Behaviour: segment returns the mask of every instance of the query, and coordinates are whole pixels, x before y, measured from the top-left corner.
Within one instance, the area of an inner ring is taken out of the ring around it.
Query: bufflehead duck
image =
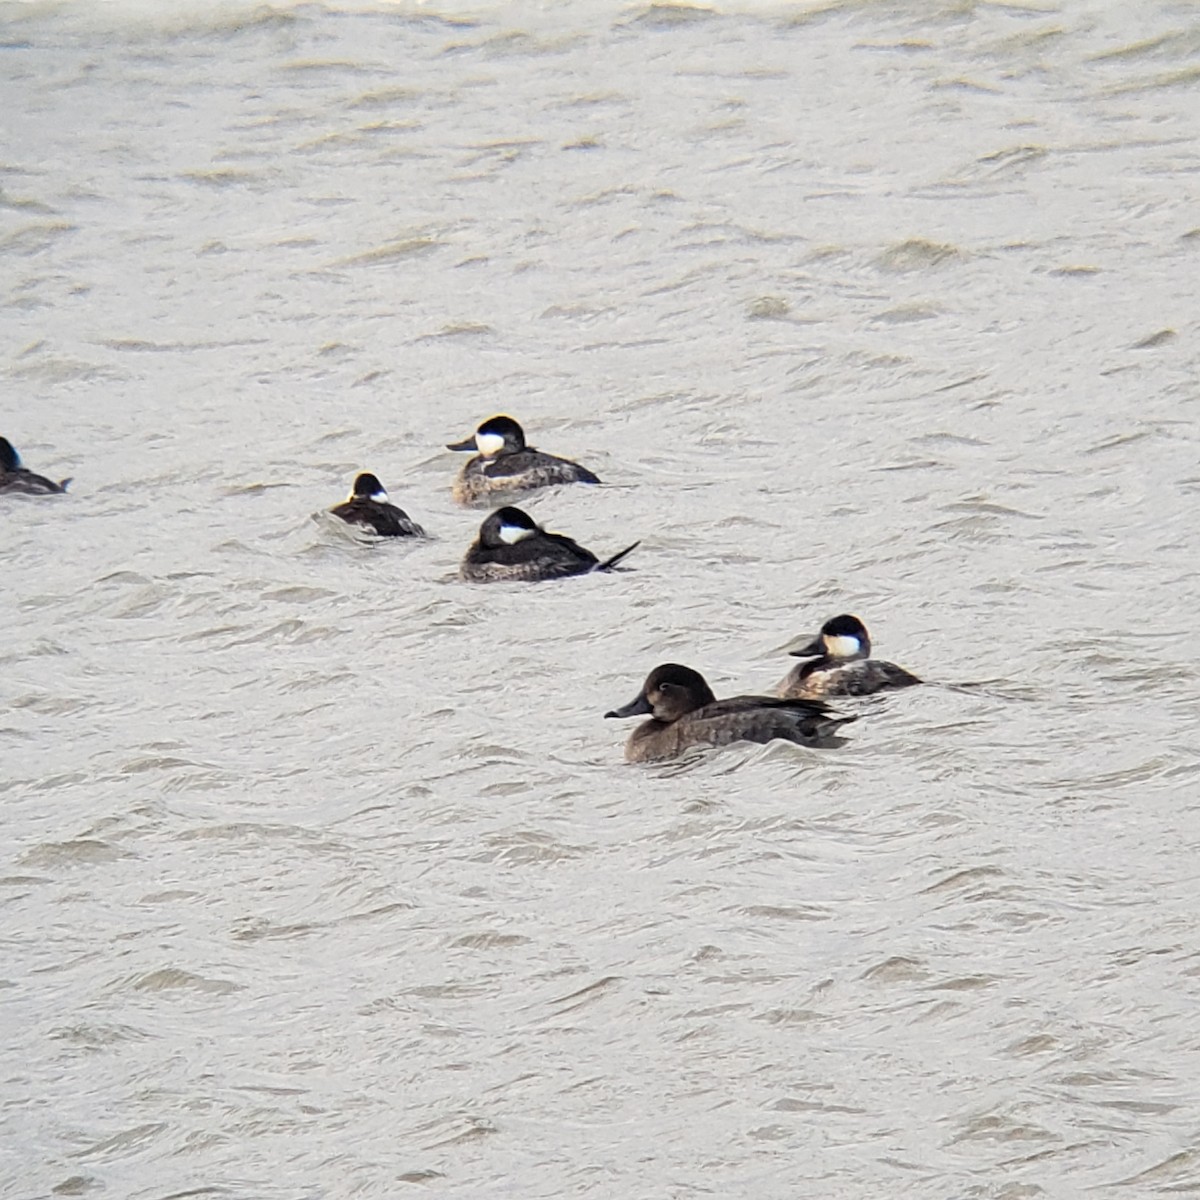
[[[858,617],[846,614],[831,619],[824,624],[818,636],[808,645],[791,653],[796,657],[814,658],[809,662],[797,665],[778,686],[778,694],[785,698],[814,698],[844,695],[868,695],[882,690],[901,688],[919,684],[921,680],[893,663],[870,659],[871,642],[866,627]]]
[[[19,454],[6,438],[0,437],[0,493],[44,495],[43,494],[63,494],[71,480],[67,478],[58,483],[30,471],[23,466]]]
[[[381,536],[425,537],[425,531],[408,517],[403,510],[389,502],[388,495],[378,477],[370,473],[360,473],[355,479],[352,491],[346,501],[328,510],[335,516],[348,523],[371,529]]]
[[[522,428],[513,418],[498,414],[481,424],[472,436],[446,447],[454,451],[475,451],[477,455],[467,463],[453,485],[454,500],[468,506],[494,503],[498,495],[524,492],[554,485],[577,482],[596,484],[601,481],[594,473],[575,463],[537,450],[526,445]]]
[[[741,696],[717,700],[704,678],[692,668],[670,663],[657,666],[647,678],[638,696],[631,703],[605,714],[606,719],[648,715],[653,718],[638,725],[625,744],[625,758],[631,762],[645,762],[676,757],[694,747],[721,746],[740,741],[765,743],[777,738],[808,745],[835,745],[834,729],[855,717],[837,717],[822,701],[758,696]]]
[[[508,581],[538,581],[611,569],[640,543],[636,542],[604,561],[566,536],[545,531],[524,512],[514,507],[503,507],[490,514],[482,523],[477,540],[468,549],[460,569],[461,579],[473,582]]]

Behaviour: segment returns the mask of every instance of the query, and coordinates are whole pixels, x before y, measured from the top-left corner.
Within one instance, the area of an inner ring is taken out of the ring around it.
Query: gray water
[[[1200,13],[1194,4],[1113,0],[800,3],[719,7],[373,5],[353,9],[4,4],[0,42],[0,426],[35,471],[76,478],[67,498],[1,500],[0,777],[4,822],[0,1169],[4,1197],[452,1198],[1038,1198],[1179,1196],[1200,1193],[1197,610]],[[664,659],[699,667],[720,695],[770,688],[790,666],[781,646],[842,610],[865,617],[878,650],[932,685],[864,704],[843,750],[747,745],[649,769],[621,762],[626,724],[602,720]],[[534,586],[468,587],[454,573],[482,514],[455,509],[448,488],[463,459],[441,449],[498,410],[518,416],[536,445],[586,462],[607,483],[541,495],[529,511],[602,554],[641,537],[627,573]],[[360,543],[318,515],[369,469],[436,539],[419,545]]]

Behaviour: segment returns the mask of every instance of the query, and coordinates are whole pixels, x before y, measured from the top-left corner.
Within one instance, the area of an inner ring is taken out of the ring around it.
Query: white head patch
[[[375,503],[384,504],[388,503],[389,498],[387,491],[381,488],[370,495],[370,499]]]
[[[833,657],[842,658],[851,658],[861,651],[861,642],[857,637],[850,635],[825,635],[824,640],[827,653]]]
[[[504,439],[501,435],[493,433],[486,433],[477,431],[475,435],[475,442],[478,452],[485,457],[489,457],[498,453],[505,445]]]
[[[506,544],[513,545],[530,536],[535,531],[521,526],[501,524],[498,533],[499,538]]]

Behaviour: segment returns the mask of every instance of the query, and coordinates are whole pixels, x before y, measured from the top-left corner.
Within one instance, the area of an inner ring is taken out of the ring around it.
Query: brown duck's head
[[[696,670],[677,664],[669,663],[657,666],[648,676],[639,695],[627,705],[605,713],[606,717],[621,718],[647,714],[665,722],[676,721],[688,713],[714,702],[715,698],[705,679]]]

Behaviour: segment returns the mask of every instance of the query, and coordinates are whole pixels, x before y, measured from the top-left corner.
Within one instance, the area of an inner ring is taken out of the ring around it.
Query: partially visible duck
[[[475,451],[477,455],[467,463],[453,485],[453,498],[461,504],[470,506],[495,503],[498,497],[576,481],[595,485],[601,481],[594,473],[574,462],[544,453],[526,445],[522,427],[508,415],[497,415],[482,423],[472,436],[446,447],[454,451]]]
[[[566,536],[544,530],[527,514],[515,507],[503,507],[490,514],[481,525],[478,537],[467,551],[460,568],[461,579],[473,582],[509,581],[537,581],[608,570],[614,567],[640,543],[636,542],[604,561]]]
[[[652,718],[640,724],[631,734],[625,746],[625,758],[633,763],[673,758],[694,747],[721,746],[740,741],[764,743],[777,739],[813,746],[837,744],[838,739],[832,736],[837,727],[857,718],[835,716],[825,704],[812,700],[793,700],[762,696],[741,696],[717,700],[703,676],[691,668],[671,663],[657,666],[648,676],[638,696],[629,704],[606,713],[606,719],[648,715]]]
[[[893,663],[870,658],[871,644],[866,627],[858,617],[846,613],[826,621],[816,639],[801,649],[791,652],[794,656],[814,659],[796,666],[776,689],[780,697],[814,699],[827,696],[862,695],[920,684],[919,678]]]
[[[389,502],[388,494],[376,475],[369,473],[360,473],[355,480],[348,500],[328,510],[335,516],[348,523],[371,529],[381,536],[425,537],[425,531],[408,517],[403,510]]]
[[[67,478],[58,483],[30,471],[23,466],[19,454],[6,438],[0,437],[0,493],[44,495],[43,494],[63,494],[71,480]]]

